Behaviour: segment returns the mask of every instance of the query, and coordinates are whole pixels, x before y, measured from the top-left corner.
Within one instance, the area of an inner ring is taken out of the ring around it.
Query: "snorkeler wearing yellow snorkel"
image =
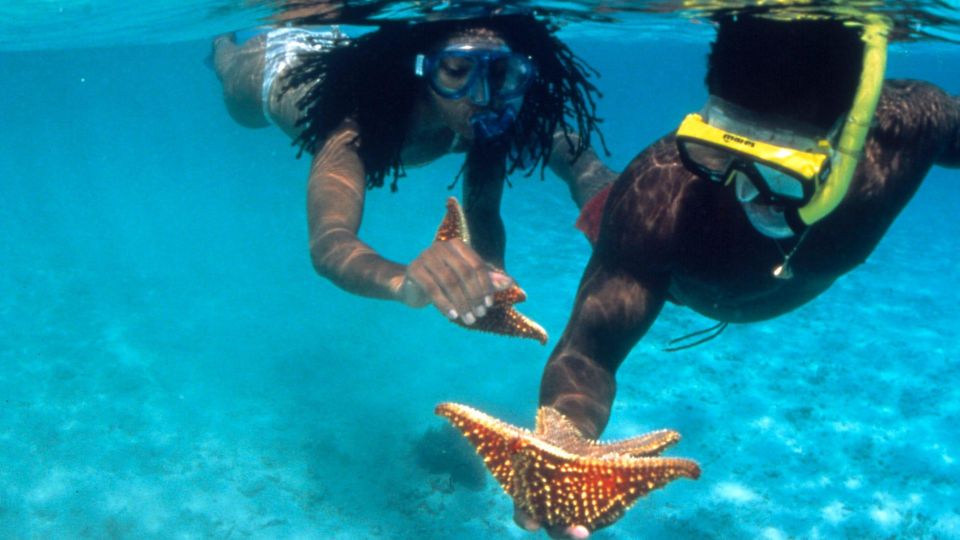
[[[583,275],[569,322],[546,366],[541,380],[537,433],[523,436],[523,448],[561,447],[573,470],[584,471],[590,442],[600,436],[608,422],[616,390],[616,370],[653,324],[667,301],[684,305],[723,324],[759,321],[777,317],[812,300],[868,257],[934,165],[960,168],[960,101],[930,83],[910,80],[885,81],[886,27],[876,19],[778,19],[759,15],[725,15],[718,18],[718,34],[709,55],[706,81],[710,96],[704,107],[683,119],[679,128],[641,152],[612,186],[584,206],[580,224],[596,246]],[[517,524],[531,531],[543,526],[555,538],[581,538],[616,521],[632,501],[608,485],[582,493],[593,509],[579,510],[588,523],[558,517],[554,507],[541,508],[535,504],[572,481],[560,474],[545,482],[543,473],[512,482]],[[616,452],[604,455],[602,464],[646,458],[661,476],[631,489],[649,491],[681,476],[696,478],[700,470],[686,461],[654,455]],[[571,422],[583,437],[572,445],[549,433],[564,429],[564,421]],[[658,441],[656,453],[680,439],[676,433],[655,432],[645,439]]]

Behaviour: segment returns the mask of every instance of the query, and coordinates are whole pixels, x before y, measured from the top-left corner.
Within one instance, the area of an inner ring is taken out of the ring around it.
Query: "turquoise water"
[[[573,225],[577,213],[558,179],[515,178],[504,199],[509,269],[530,295],[524,309],[552,334],[547,346],[464,331],[434,313],[349,296],[314,275],[307,256],[304,199],[307,165],[277,130],[245,130],[232,123],[223,108],[216,79],[204,65],[208,37],[165,44],[0,52],[1,103],[0,228],[0,538],[528,538],[512,524],[510,501],[490,479],[477,491],[417,465],[420,435],[443,424],[431,411],[438,401],[463,401],[526,427],[532,425],[541,368],[563,327],[589,248]],[[670,305],[624,365],[608,439],[671,426],[685,437],[670,453],[698,459],[704,472],[698,481],[680,480],[640,501],[618,525],[595,534],[596,539],[673,538],[960,538],[960,391],[958,294],[960,239],[958,172],[936,168],[869,260],[808,306],[768,323],[734,326],[705,346],[669,355],[659,350],[669,339],[712,324],[691,312]],[[703,63],[709,38],[615,41],[565,30],[572,47],[603,73],[601,111],[612,154],[606,161],[617,170],[704,100]],[[388,257],[408,261],[429,244],[460,161],[451,158],[402,179],[399,193],[371,192],[361,235]],[[913,44],[893,49],[888,76],[927,79],[960,94],[960,47]]]

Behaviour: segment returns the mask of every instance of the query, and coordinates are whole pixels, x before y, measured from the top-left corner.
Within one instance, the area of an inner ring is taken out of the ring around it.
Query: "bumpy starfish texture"
[[[525,292],[516,285],[510,287],[493,295],[493,306],[487,309],[486,316],[479,318],[473,325],[467,325],[458,319],[454,322],[466,328],[510,336],[535,339],[544,345],[547,341],[547,333],[541,326],[516,310],[513,305],[526,300]],[[436,233],[435,241],[445,241],[456,238],[469,245],[470,240],[465,216],[456,198],[450,197],[447,201],[447,212]]]
[[[519,508],[537,522],[552,527],[583,526],[592,531],[615,522],[641,497],[679,477],[699,478],[700,470],[696,462],[689,459],[661,457],[663,451],[679,441],[681,435],[671,430],[654,431],[638,437],[610,443],[601,443],[584,437],[572,422],[553,408],[542,406],[538,412],[536,428],[534,432],[506,423],[465,405],[453,403],[442,403],[436,407],[435,413],[447,418],[472,444],[488,469]]]

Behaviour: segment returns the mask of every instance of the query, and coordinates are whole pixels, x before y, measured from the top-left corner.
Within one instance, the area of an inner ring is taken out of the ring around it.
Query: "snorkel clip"
[[[481,110],[470,117],[469,122],[474,132],[476,139],[481,140],[491,140],[499,137],[508,131],[514,123],[517,116],[515,107],[509,104],[500,111],[489,109]]]

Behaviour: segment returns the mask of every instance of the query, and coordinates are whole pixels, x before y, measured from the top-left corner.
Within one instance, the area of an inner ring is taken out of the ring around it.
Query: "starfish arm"
[[[665,450],[679,442],[681,438],[680,434],[672,430],[657,430],[637,437],[606,443],[599,445],[604,453],[633,456],[638,457],[657,456]]]
[[[673,480],[683,477],[697,479],[701,472],[695,461],[679,458],[626,458],[600,459],[584,457],[568,460],[546,452],[538,452],[526,448],[515,457],[514,499],[517,505],[535,520],[553,528],[580,525],[593,530],[609,525],[619,519],[639,499],[652,491],[663,487]]]
[[[501,486],[508,494],[512,494],[514,487],[514,473],[512,459],[513,451],[527,431],[499,420],[470,407],[455,403],[440,403],[435,409],[435,414],[447,418],[468,440],[483,460],[484,464]]]
[[[445,241],[457,238],[468,244],[470,241],[468,229],[465,216],[463,211],[455,197],[448,197],[446,204],[446,213],[435,235],[435,241]]]
[[[469,329],[516,337],[535,339],[542,344],[546,344],[548,339],[546,331],[539,324],[525,316],[511,306],[498,302],[495,295],[494,303],[485,316],[479,319],[472,325],[466,325],[459,320],[455,321],[459,325]]]
[[[680,441],[680,434],[672,430],[660,430],[647,433],[640,436],[613,442],[601,443],[584,436],[574,423],[553,407],[543,406],[538,411],[537,426],[536,433],[545,439],[562,448],[574,453],[596,457],[625,455],[639,457],[659,455],[666,449]]]
[[[516,337],[535,339],[545,345],[548,338],[545,330],[538,324],[515,309],[513,305],[526,299],[525,291],[514,285],[507,289],[496,293],[493,298],[493,306],[487,309],[487,314],[471,325],[467,325],[458,319],[453,322],[465,328]],[[470,241],[465,215],[455,197],[449,197],[446,204],[447,212],[439,227],[435,236],[435,241],[446,241],[457,238],[468,245]]]
[[[578,524],[591,530],[609,525],[621,517],[638,499],[678,478],[699,478],[701,468],[690,459],[653,456],[635,457],[629,453],[619,454],[611,452],[610,447],[657,453],[680,439],[676,432],[664,430],[609,445],[600,444],[583,437],[570,421],[551,408],[538,410],[537,431],[533,432],[508,424],[467,406],[444,402],[436,407],[437,414],[447,417],[469,440],[488,468],[520,510],[536,522],[555,529]]]

